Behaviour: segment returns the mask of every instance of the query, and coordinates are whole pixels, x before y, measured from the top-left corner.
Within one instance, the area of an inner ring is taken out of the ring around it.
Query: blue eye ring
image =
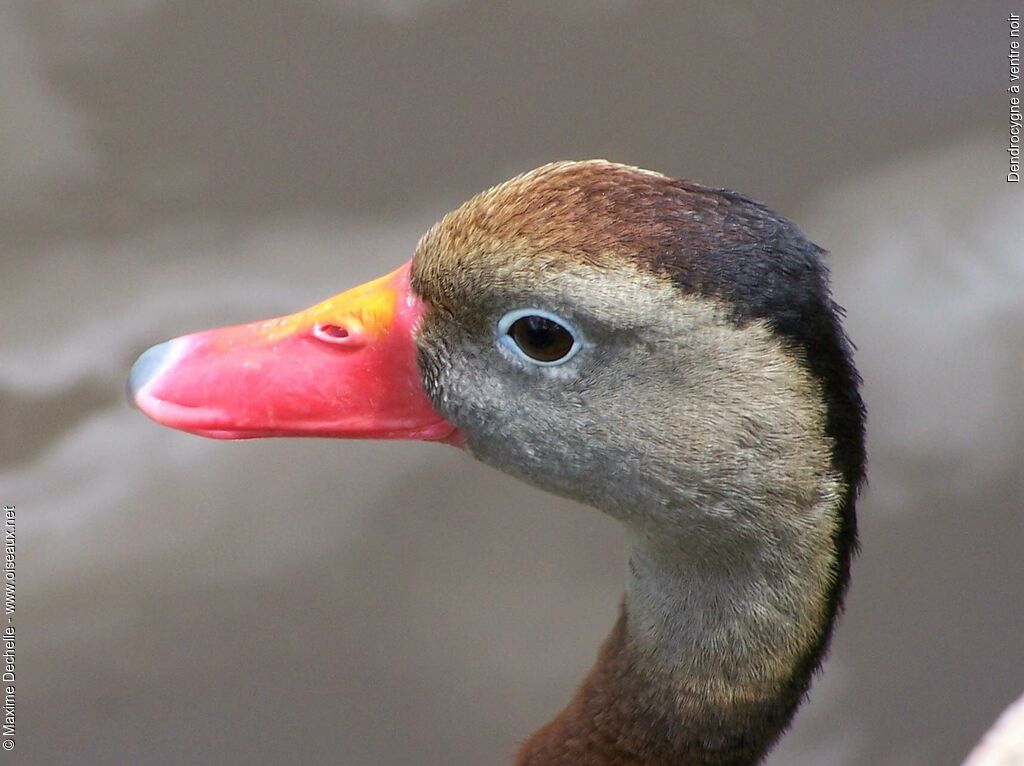
[[[555,314],[541,309],[529,308],[510,311],[501,317],[497,325],[498,340],[521,359],[533,365],[545,367],[559,366],[570,360],[583,347],[579,334],[569,322]],[[534,333],[538,340],[547,344],[544,348],[533,347],[525,350],[523,345],[528,345],[530,331]],[[542,324],[535,321],[523,322],[522,320],[543,320]]]

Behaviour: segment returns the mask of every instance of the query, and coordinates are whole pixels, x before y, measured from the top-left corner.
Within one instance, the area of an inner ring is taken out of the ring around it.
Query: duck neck
[[[728,541],[714,550],[694,550],[688,542],[700,538],[653,534],[648,530],[629,530],[629,573],[619,620],[600,651],[596,664],[565,711],[525,742],[517,766],[576,765],[608,766],[678,764],[737,766],[757,764],[789,722],[806,691],[826,643],[836,609],[836,576],[839,559],[830,525],[822,523],[821,545],[807,545],[807,528],[802,538],[778,529]],[[829,508],[817,518],[832,517]]]

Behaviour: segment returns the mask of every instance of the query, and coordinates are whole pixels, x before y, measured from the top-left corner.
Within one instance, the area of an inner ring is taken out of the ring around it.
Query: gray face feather
[[[685,296],[669,282],[626,266],[616,269],[575,264],[548,268],[542,281],[501,270],[490,289],[460,295],[452,310],[439,302],[420,328],[421,355],[429,392],[444,415],[464,431],[467,450],[483,461],[546,490],[576,498],[620,519],[629,531],[631,570],[627,596],[633,638],[658,672],[708,699],[755,699],[774,692],[822,632],[835,560],[833,538],[841,482],[831,470],[820,389],[797,358],[760,322],[738,328],[716,300]],[[534,307],[561,317],[579,331],[583,348],[562,366],[537,367],[509,352],[498,336],[498,321],[507,311]]]

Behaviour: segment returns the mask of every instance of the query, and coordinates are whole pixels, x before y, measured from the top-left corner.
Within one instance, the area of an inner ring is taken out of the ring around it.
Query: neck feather
[[[695,552],[692,547],[643,531],[629,530],[629,575],[619,620],[601,649],[596,664],[569,705],[553,721],[535,733],[521,749],[516,766],[680,766],[747,766],[757,764],[788,724],[804,696],[826,646],[842,591],[837,575],[848,552],[838,550],[834,521],[840,513],[832,493],[816,508],[809,508],[806,518],[819,518],[820,537],[808,544],[806,527],[801,537],[775,531],[761,540],[732,540],[731,550],[744,552],[727,559]]]

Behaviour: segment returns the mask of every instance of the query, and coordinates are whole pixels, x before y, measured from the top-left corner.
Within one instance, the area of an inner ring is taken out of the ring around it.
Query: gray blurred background
[[[548,160],[602,156],[749,192],[799,222],[831,255],[837,299],[847,306],[870,411],[871,487],[860,507],[864,546],[831,659],[771,764],[934,766],[958,763],[999,711],[1024,689],[1024,384],[1024,190],[1006,183],[1008,6],[1001,3],[631,2],[473,3],[444,0],[7,0],[0,7],[0,494],[19,511],[18,741],[10,762],[41,764],[327,764],[396,766],[507,763],[517,743],[566,703],[615,617],[624,566],[620,531],[600,514],[527,488],[449,448],[426,444],[307,441],[210,442],[158,427],[125,405],[121,387],[134,356],[156,341],[202,328],[292,311],[400,264],[435,218],[476,191]]]

